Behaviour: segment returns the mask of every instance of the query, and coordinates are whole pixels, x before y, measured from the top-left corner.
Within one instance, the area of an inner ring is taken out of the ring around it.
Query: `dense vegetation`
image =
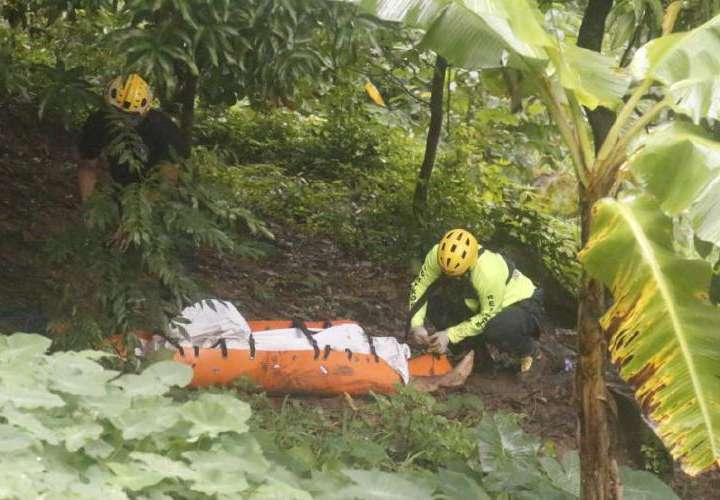
[[[75,132],[98,103],[106,80],[122,71],[139,71],[152,83],[160,107],[173,115],[194,148],[172,189],[156,174],[120,191],[107,184],[44,245],[56,279],[39,295],[53,340],[21,335],[1,338],[0,400],[7,495],[96,497],[97,492],[163,498],[243,495],[258,498],[358,497],[367,498],[576,498],[607,498],[617,498],[618,470],[612,450],[602,376],[608,349],[673,453],[692,474],[720,464],[717,382],[720,315],[707,299],[718,244],[716,88],[718,1],[492,1],[482,8],[459,1],[391,2],[160,0],[151,2],[8,0],[0,4],[0,106],[28,109],[42,120]],[[135,360],[121,367],[96,351],[110,335],[144,329],[163,331],[184,306],[206,295],[195,268],[198,256],[232,254],[262,260],[275,249],[275,229],[331,240],[350,255],[409,276],[428,247],[452,226],[468,226],[486,246],[511,254],[563,306],[579,298],[581,451],[560,456],[549,444],[523,434],[511,416],[485,412],[480,401],[455,395],[442,402],[410,391],[333,413],[287,398],[277,410],[265,396],[232,391],[187,391],[188,373],[165,362],[134,376]],[[622,469],[626,499],[656,487],[655,499],[673,494],[649,474]],[[137,164],[136,134],[120,127],[110,148]],[[605,286],[616,302],[605,310]],[[431,123],[442,123],[439,135],[433,137]]]
[[[431,397],[407,391],[395,398],[380,398],[374,411],[346,407],[339,418],[286,398],[279,410],[274,410],[263,396],[253,396],[249,405],[230,391],[180,391],[193,376],[190,367],[162,360],[136,375],[105,369],[99,362],[108,354],[95,351],[44,354],[51,341],[38,335],[17,334],[2,338],[0,425],[0,445],[3,451],[0,493],[7,498],[251,498],[433,498],[433,494],[449,499],[488,498],[506,494],[506,498],[577,498],[579,487],[578,455],[569,451],[559,462],[552,448],[523,433],[509,414],[484,414],[478,400],[451,397],[443,404]],[[649,473],[626,470],[627,498],[674,497],[670,489]],[[466,423],[478,423],[474,430],[445,418],[443,414],[468,415]],[[382,425],[368,423],[379,418]]]

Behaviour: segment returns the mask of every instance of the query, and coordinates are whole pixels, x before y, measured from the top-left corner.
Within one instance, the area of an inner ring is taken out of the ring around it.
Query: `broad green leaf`
[[[113,385],[120,387],[130,396],[158,396],[164,394],[171,386],[186,386],[192,378],[192,368],[186,365],[172,361],[162,361],[151,365],[147,368],[139,375],[131,374],[125,375],[113,382]]]
[[[49,359],[50,363],[49,368],[52,374],[50,381],[50,387],[54,390],[76,395],[87,396],[102,396],[106,394],[106,383],[117,375],[116,371],[106,370],[96,362],[87,359],[81,353],[67,352],[53,354]]]
[[[465,500],[470,498],[480,500],[490,500],[489,496],[481,486],[480,484],[467,475],[447,470],[441,470],[438,474],[438,486],[436,498],[451,500]]]
[[[502,67],[509,52],[525,60],[545,61],[548,57],[541,46],[552,43],[537,19],[537,10],[531,9],[525,0],[484,0],[469,2],[454,0],[359,0],[351,2],[358,4],[360,8],[382,19],[399,22],[426,31],[422,45],[443,55],[451,64],[470,69]],[[513,21],[526,26],[524,30],[512,29],[511,16],[518,17]]]
[[[339,471],[335,470],[330,471],[324,470],[323,471],[315,470],[310,473],[310,478],[301,480],[302,488],[309,492],[315,500],[323,500],[336,497],[338,492],[348,485],[348,478]]]
[[[720,60],[717,55],[720,48],[720,15],[689,32],[672,34],[653,40],[639,49],[634,56],[629,69],[637,80],[651,78],[669,86],[682,81],[691,80],[706,80],[714,78],[720,70]]]
[[[34,334],[16,333],[12,335],[0,337],[0,364],[29,363],[34,359],[47,352],[52,342],[49,338]]]
[[[6,405],[0,414],[6,419],[7,423],[26,431],[35,438],[54,445],[60,443],[60,436],[54,430],[47,427],[30,412],[20,412],[11,405]]]
[[[703,119],[709,119],[716,120],[720,119],[720,83],[716,77],[711,79],[689,80],[684,80],[670,86],[668,90],[673,102],[673,109],[677,112],[687,116],[697,125]]]
[[[177,424],[180,419],[178,407],[173,405],[169,398],[147,398],[133,403],[133,406],[118,416],[111,419],[112,424],[122,431],[123,438],[127,440],[143,438],[151,435],[169,430]]]
[[[561,463],[553,458],[545,456],[539,458],[540,463],[555,487],[576,497],[580,496],[580,463],[577,451],[568,451],[563,457]]]
[[[108,462],[106,464],[115,475],[112,479],[112,483],[126,489],[133,491],[138,491],[161,482],[167,475],[151,469],[138,462],[120,463],[122,462]]]
[[[0,453],[8,453],[26,449],[32,446],[34,442],[32,438],[28,434],[17,428],[10,425],[0,424]]]
[[[98,440],[91,441],[87,443],[83,446],[83,450],[91,457],[97,459],[102,459],[107,458],[116,450],[113,446],[106,441],[101,439],[96,439]]]
[[[64,406],[65,402],[57,395],[52,393],[41,387],[26,386],[15,384],[10,385],[7,381],[0,378],[0,405],[9,402],[19,408],[29,409],[38,408],[55,408]]]
[[[653,40],[637,51],[630,66],[633,76],[639,80],[650,79],[660,82],[667,87],[676,111],[687,115],[697,122],[704,117],[719,119],[717,103],[712,99],[717,96],[717,75],[720,71],[720,15],[711,20],[689,32],[672,34]]]
[[[151,365],[143,371],[143,375],[150,375],[156,378],[163,384],[168,387],[176,386],[183,387],[190,383],[193,373],[192,368],[184,364],[173,361],[162,361]]]
[[[103,430],[102,426],[89,420],[72,425],[66,425],[61,428],[56,430],[60,435],[68,451],[75,452],[87,444],[97,440],[102,434]]]
[[[70,492],[78,491],[78,495],[84,494],[88,491],[91,495],[86,495],[87,498],[98,498],[97,494],[92,495],[92,493],[98,491],[102,493],[101,498],[125,500],[129,497],[124,492],[121,487],[113,483],[115,476],[108,468],[91,465],[83,472],[83,479],[88,482],[86,484],[78,483],[71,485]]]
[[[539,447],[539,439],[526,435],[510,414],[497,413],[484,416],[476,430],[478,441],[478,449],[483,471],[487,473],[498,473],[509,479],[517,474],[516,467],[523,468],[529,461],[533,461]],[[524,481],[528,478],[517,477],[517,480]]]
[[[193,472],[191,488],[196,491],[211,495],[225,494],[230,495],[246,490],[248,486],[245,476],[248,460],[241,455],[232,455],[223,451],[194,451],[183,453],[183,457],[190,462],[190,467]]]
[[[107,386],[105,395],[96,397],[92,396],[86,396],[76,399],[79,406],[95,416],[105,418],[112,418],[117,417],[130,408],[132,400],[124,391],[117,387]]]
[[[62,498],[73,498],[84,499],[101,498],[104,500],[128,500],[128,497],[122,489],[114,485],[107,483],[84,483],[79,481],[69,486],[69,487]]]
[[[631,79],[612,60],[595,52],[557,41],[546,32],[542,25],[542,15],[535,5],[523,0],[479,0],[473,1],[451,0],[354,0],[360,8],[383,19],[400,22],[426,31],[421,46],[437,52],[455,66],[470,69],[498,68],[508,66],[533,73],[532,77],[539,78],[544,74],[547,63],[551,60],[561,85],[574,93],[580,103],[592,109],[601,104],[611,108],[619,104],[629,85]]]
[[[679,498],[670,487],[653,474],[646,471],[638,471],[630,469],[626,467],[621,467],[621,474],[623,485],[623,500],[679,500]]]
[[[269,484],[265,484],[256,489],[249,498],[249,500],[312,500],[313,497],[308,493],[295,487],[282,483],[273,482]]]
[[[357,498],[365,500],[389,500],[412,499],[416,500],[425,499],[432,500],[432,491],[425,488],[404,478],[397,474],[392,474],[376,470],[354,470],[350,469],[342,472],[352,480],[354,484],[337,492],[338,498]]]
[[[589,50],[566,43],[561,43],[558,48],[549,49],[553,62],[559,73],[560,83],[565,89],[573,91],[579,103],[591,109],[601,105],[611,109],[622,103],[622,99],[630,85],[631,77],[622,69],[617,67],[614,60],[597,52]]]
[[[142,464],[145,469],[157,472],[169,478],[175,478],[187,480],[193,479],[195,475],[191,469],[187,465],[182,462],[169,459],[161,455],[154,453],[147,453],[134,451],[129,454],[131,459]]]
[[[247,422],[251,413],[249,405],[244,402],[227,395],[211,394],[202,394],[197,400],[186,403],[180,408],[180,417],[192,424],[189,435],[194,437],[204,435],[214,437],[223,432],[245,433],[248,429]]]
[[[640,184],[656,198],[665,212],[673,216],[687,211],[695,231],[700,239],[720,245],[720,144],[712,139],[702,128],[681,122],[674,122],[656,130],[645,139],[643,146],[630,160],[629,167]]]
[[[42,457],[38,457],[35,453],[21,452],[5,453],[1,443],[0,445],[0,498],[38,498],[42,496],[42,485],[37,482],[35,478],[43,474],[45,465],[42,461]],[[2,428],[0,425],[0,444],[2,441]]]
[[[613,362],[619,364],[622,377],[636,387],[636,398],[657,424],[657,431],[675,458],[680,460],[688,473],[694,475],[720,462],[720,392],[717,384],[720,377],[720,309],[711,305],[707,299],[711,273],[710,265],[704,261],[680,259],[674,253],[672,235],[672,221],[662,213],[655,201],[646,196],[633,196],[620,201],[605,198],[594,207],[591,239],[579,256],[590,274],[610,288],[615,301],[602,320],[602,324],[610,339],[610,351]]]
[[[253,435],[246,433],[244,434],[225,434],[219,437],[217,444],[213,449],[213,453],[217,452],[221,455],[225,452],[232,455],[242,462],[237,465],[242,471],[250,475],[260,478],[266,473],[270,466],[270,464],[263,454],[263,450]]]

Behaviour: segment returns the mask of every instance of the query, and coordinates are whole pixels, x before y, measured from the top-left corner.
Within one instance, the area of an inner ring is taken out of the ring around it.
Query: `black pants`
[[[501,311],[488,322],[483,332],[467,338],[456,344],[450,344],[451,352],[460,353],[472,350],[485,350],[486,346],[503,354],[516,359],[536,354],[537,350],[536,340],[539,339],[542,324],[544,320],[543,292],[539,287],[531,297],[511,305]],[[427,319],[440,331],[467,320],[475,314],[464,303],[464,298],[478,298],[473,289],[471,296],[469,290],[451,286],[456,290],[442,289],[428,299]]]

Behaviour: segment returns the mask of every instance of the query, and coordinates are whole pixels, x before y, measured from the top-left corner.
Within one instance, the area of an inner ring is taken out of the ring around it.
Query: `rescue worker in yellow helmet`
[[[542,292],[505,257],[481,247],[471,233],[463,229],[452,229],[429,252],[417,277],[412,283],[410,297],[410,335],[416,343],[425,346],[432,352],[445,353],[448,349],[459,352],[486,348],[494,360],[513,365],[523,371],[529,370],[537,350],[536,341],[539,337],[544,315]],[[429,335],[425,325],[427,319],[436,329],[436,333]]]
[[[100,171],[100,164],[107,162],[112,179],[120,185],[126,185],[137,181],[152,168],[157,168],[172,182],[177,176],[176,159],[189,157],[189,146],[183,138],[177,125],[163,112],[151,109],[153,97],[150,87],[142,77],[136,74],[131,74],[126,76],[119,76],[110,81],[105,90],[105,106],[91,114],[84,124],[78,146],[80,157],[78,175],[79,188],[82,201],[87,200],[93,193]],[[134,171],[123,158],[106,151],[107,146],[113,141],[116,130],[112,125],[113,118],[123,117],[135,130],[142,141],[145,160],[140,172]]]

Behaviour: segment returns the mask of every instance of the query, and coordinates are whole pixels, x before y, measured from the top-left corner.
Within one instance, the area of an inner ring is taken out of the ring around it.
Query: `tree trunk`
[[[581,464],[581,500],[616,500],[620,498],[620,484],[616,453],[615,433],[610,431],[615,424],[614,401],[607,391],[604,378],[606,363],[607,341],[598,320],[605,311],[603,284],[583,273],[579,294],[577,327],[578,335],[578,352],[576,378],[576,390],[579,430],[579,444]],[[599,197],[581,188],[580,205],[582,220],[582,246],[588,242],[592,218],[592,208]]]
[[[428,187],[436,156],[442,127],[443,113],[443,100],[445,76],[447,68],[447,62],[441,55],[436,56],[435,69],[432,82],[430,108],[431,114],[424,157],[415,189],[413,201],[413,207],[416,218],[421,219],[427,209]]]
[[[613,5],[613,0],[590,0],[584,14],[582,22],[579,30],[577,45],[584,48],[598,52],[601,52],[603,38],[605,30],[605,25],[606,19]],[[597,152],[602,145],[611,127],[615,120],[615,113],[604,107],[599,107],[594,110],[586,110],[593,134],[595,149]]]
[[[514,69],[505,67],[501,69],[502,76],[507,88],[511,101],[510,106],[511,113],[515,114],[522,111],[522,95],[519,82],[520,78],[520,73]]]
[[[180,128],[182,136],[189,148],[192,144],[192,132],[194,121],[194,113],[195,101],[197,93],[198,77],[190,74],[188,74],[185,79],[179,95],[179,100],[182,106],[182,111],[180,117]]]
[[[607,342],[598,320],[605,310],[603,285],[584,272],[579,292],[577,328],[578,334],[578,356],[576,378],[576,394],[578,411],[579,443],[581,466],[581,500],[618,500],[621,488],[616,457],[616,443],[610,427],[615,424],[613,411],[614,403],[606,388],[604,375],[607,359]],[[605,22],[614,0],[590,0],[584,14],[578,37],[578,46],[600,52],[605,29]],[[593,134],[595,151],[600,149],[615,119],[615,113],[605,108],[586,111]],[[590,192],[581,186],[580,190],[581,234],[581,245],[585,246],[589,238],[593,204],[605,193]]]

